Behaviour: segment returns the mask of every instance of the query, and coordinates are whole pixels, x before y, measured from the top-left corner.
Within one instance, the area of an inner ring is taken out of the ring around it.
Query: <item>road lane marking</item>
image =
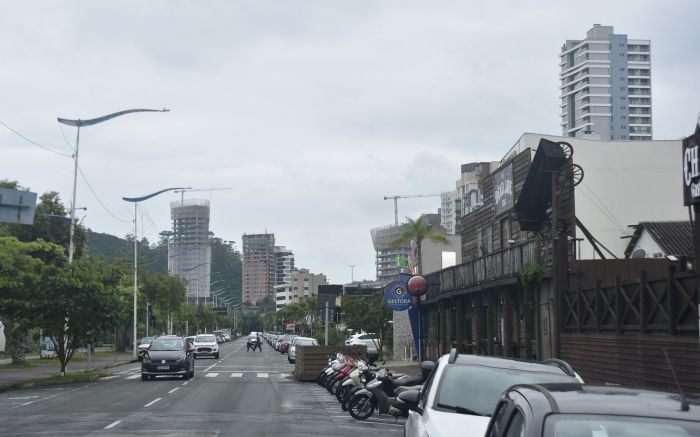
[[[167,392],[170,394],[171,394],[179,389],[181,387],[177,387],[173,389]]]
[[[104,381],[113,379],[121,377],[118,375],[112,375],[114,376],[109,376],[100,378],[100,380]]]
[[[213,373],[208,373],[204,376],[206,377],[211,378],[217,377],[219,374],[220,373],[215,373],[211,372]]]
[[[138,375],[133,375],[126,377],[126,379],[131,380],[139,378],[142,375],[140,375],[136,374]]]
[[[268,378],[269,376],[269,374],[267,373],[257,373],[257,377],[260,378]]]
[[[148,407],[156,403],[162,399],[162,398],[158,397],[160,398],[158,398],[152,401],[145,405],[145,407]]]
[[[118,420],[114,422],[105,427],[104,429],[109,429],[113,428],[121,422],[123,420]]]
[[[237,372],[233,372],[235,373],[231,373],[231,377],[234,378],[241,378],[243,375],[243,373]]]

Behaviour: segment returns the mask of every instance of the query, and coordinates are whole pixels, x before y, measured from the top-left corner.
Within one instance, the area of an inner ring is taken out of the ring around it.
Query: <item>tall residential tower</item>
[[[652,140],[651,78],[650,40],[628,39],[627,35],[613,33],[613,27],[595,24],[588,32],[585,40],[567,40],[563,46],[560,56],[561,123],[563,136],[588,138],[604,140]]]
[[[258,302],[266,298],[274,299],[274,290],[276,274],[275,255],[275,241],[274,234],[243,234],[242,239],[243,271],[242,274],[242,298],[244,306],[248,308],[257,308]]]

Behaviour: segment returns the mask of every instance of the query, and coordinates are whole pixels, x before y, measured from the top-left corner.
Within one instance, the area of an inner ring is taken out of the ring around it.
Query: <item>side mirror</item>
[[[398,396],[399,400],[400,400],[406,404],[413,410],[419,412],[417,413],[422,413],[422,409],[418,405],[420,398],[420,390],[410,390],[402,392]]]

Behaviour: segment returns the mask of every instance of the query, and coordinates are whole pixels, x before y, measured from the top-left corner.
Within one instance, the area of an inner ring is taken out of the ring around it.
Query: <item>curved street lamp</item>
[[[56,118],[58,122],[66,125],[77,127],[77,133],[74,157],[74,175],[70,218],[69,251],[69,263],[73,262],[75,223],[75,210],[77,179],[79,144],[80,126],[89,126],[101,123],[110,119],[131,113],[138,112],[170,112],[165,108],[160,110],[150,109],[131,109],[118,112],[92,119],[84,120],[78,119],[76,120],[60,118]]]
[[[129,198],[125,197],[121,198],[125,201],[134,203],[134,265],[133,288],[133,358],[136,359],[137,357],[138,342],[137,335],[137,241],[138,243],[137,234],[137,206],[139,202],[149,199],[165,192],[184,188],[178,187],[174,187],[172,188],[168,188],[140,197],[131,197]]]

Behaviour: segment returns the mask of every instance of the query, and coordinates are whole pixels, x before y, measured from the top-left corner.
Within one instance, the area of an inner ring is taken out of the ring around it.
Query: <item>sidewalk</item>
[[[60,370],[60,364],[58,359],[53,359],[50,364],[39,363],[35,362],[36,357],[30,357],[26,362],[32,367],[20,368],[0,368],[0,392],[15,384],[34,379],[54,376],[59,374]],[[90,369],[93,370],[109,368],[114,366],[132,362],[132,353],[118,353],[109,356],[91,357],[90,364]],[[72,360],[68,364],[66,373],[73,373],[82,372],[87,370],[87,360],[76,361]],[[6,364],[12,361],[9,359],[0,360],[0,364]]]
[[[422,375],[421,365],[417,362],[387,360],[384,366],[389,369],[393,373],[403,373],[409,375]],[[378,365],[382,363],[377,363]]]

